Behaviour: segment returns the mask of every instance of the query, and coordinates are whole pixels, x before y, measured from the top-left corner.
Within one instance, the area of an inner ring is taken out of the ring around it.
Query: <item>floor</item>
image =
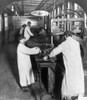
[[[33,86],[33,88],[29,91],[31,92],[26,92],[26,93],[21,90],[19,85],[18,78],[18,73],[16,59],[16,45],[13,43],[9,43],[11,44],[3,44],[2,48],[1,46],[0,55],[0,100],[53,100],[50,95],[48,95],[43,86],[43,84],[41,88],[40,89],[39,82],[36,82]],[[42,97],[42,98],[39,97],[43,96]]]

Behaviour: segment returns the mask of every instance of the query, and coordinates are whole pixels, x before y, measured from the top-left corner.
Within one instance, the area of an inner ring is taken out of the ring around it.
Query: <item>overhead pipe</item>
[[[36,9],[36,10],[41,9],[44,5],[45,4],[49,1],[51,0],[42,0],[40,4]]]

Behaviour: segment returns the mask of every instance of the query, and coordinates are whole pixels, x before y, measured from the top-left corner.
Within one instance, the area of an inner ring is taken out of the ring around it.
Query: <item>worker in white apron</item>
[[[62,89],[61,94],[62,92],[62,98],[66,98],[63,100],[73,100],[72,97],[74,97],[83,96],[84,94],[84,74],[82,62],[80,47],[80,43],[72,37],[72,36],[71,32],[68,32],[65,37],[66,37],[66,40],[59,45],[51,51],[51,53],[47,56],[44,57],[44,60],[47,60],[49,55],[50,58],[51,57],[53,57],[61,53],[62,51],[63,57],[65,68],[65,72],[62,84]]]
[[[24,34],[24,38],[20,40],[20,41],[17,48],[17,57],[18,67],[19,75],[20,85],[23,90],[24,91],[28,91],[28,89],[29,85],[30,85],[35,82],[34,78],[34,74],[32,69],[31,58],[30,60],[30,55],[35,55],[40,53],[41,52],[39,48],[38,47],[28,48],[29,47],[25,46],[25,42],[29,39],[32,34],[33,37],[33,35],[30,30],[29,28],[28,30],[28,26],[26,26]],[[32,23],[27,23],[30,24]]]

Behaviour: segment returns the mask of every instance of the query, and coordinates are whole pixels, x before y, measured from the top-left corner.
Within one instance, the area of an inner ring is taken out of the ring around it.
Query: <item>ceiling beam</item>
[[[38,6],[38,4],[26,4],[23,6]]]
[[[4,8],[9,4],[15,1],[20,1],[18,0],[0,0],[0,13],[3,13]]]

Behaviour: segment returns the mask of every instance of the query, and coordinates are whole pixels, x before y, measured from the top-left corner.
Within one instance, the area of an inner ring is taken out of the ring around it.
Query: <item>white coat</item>
[[[34,53],[34,55],[39,53],[40,51],[40,49],[36,47],[32,48],[29,48],[24,45],[25,44],[19,43],[18,47],[17,48],[17,57],[18,67],[19,73],[20,85],[22,86],[26,86],[31,84],[34,83],[34,76],[33,72],[32,67],[30,56],[31,55],[33,55]]]
[[[33,36],[33,34],[30,30],[30,27],[28,26],[26,26],[24,32],[24,36],[26,39],[26,41],[30,39],[31,36]]]
[[[63,53],[63,57],[65,68],[65,73],[62,84],[62,96],[64,97],[68,96],[66,97],[76,96],[80,94],[84,94],[84,75],[82,63],[80,48],[80,46],[79,42],[74,39],[71,37],[67,37],[67,39],[52,51],[49,56],[52,57],[57,55],[62,52]]]

